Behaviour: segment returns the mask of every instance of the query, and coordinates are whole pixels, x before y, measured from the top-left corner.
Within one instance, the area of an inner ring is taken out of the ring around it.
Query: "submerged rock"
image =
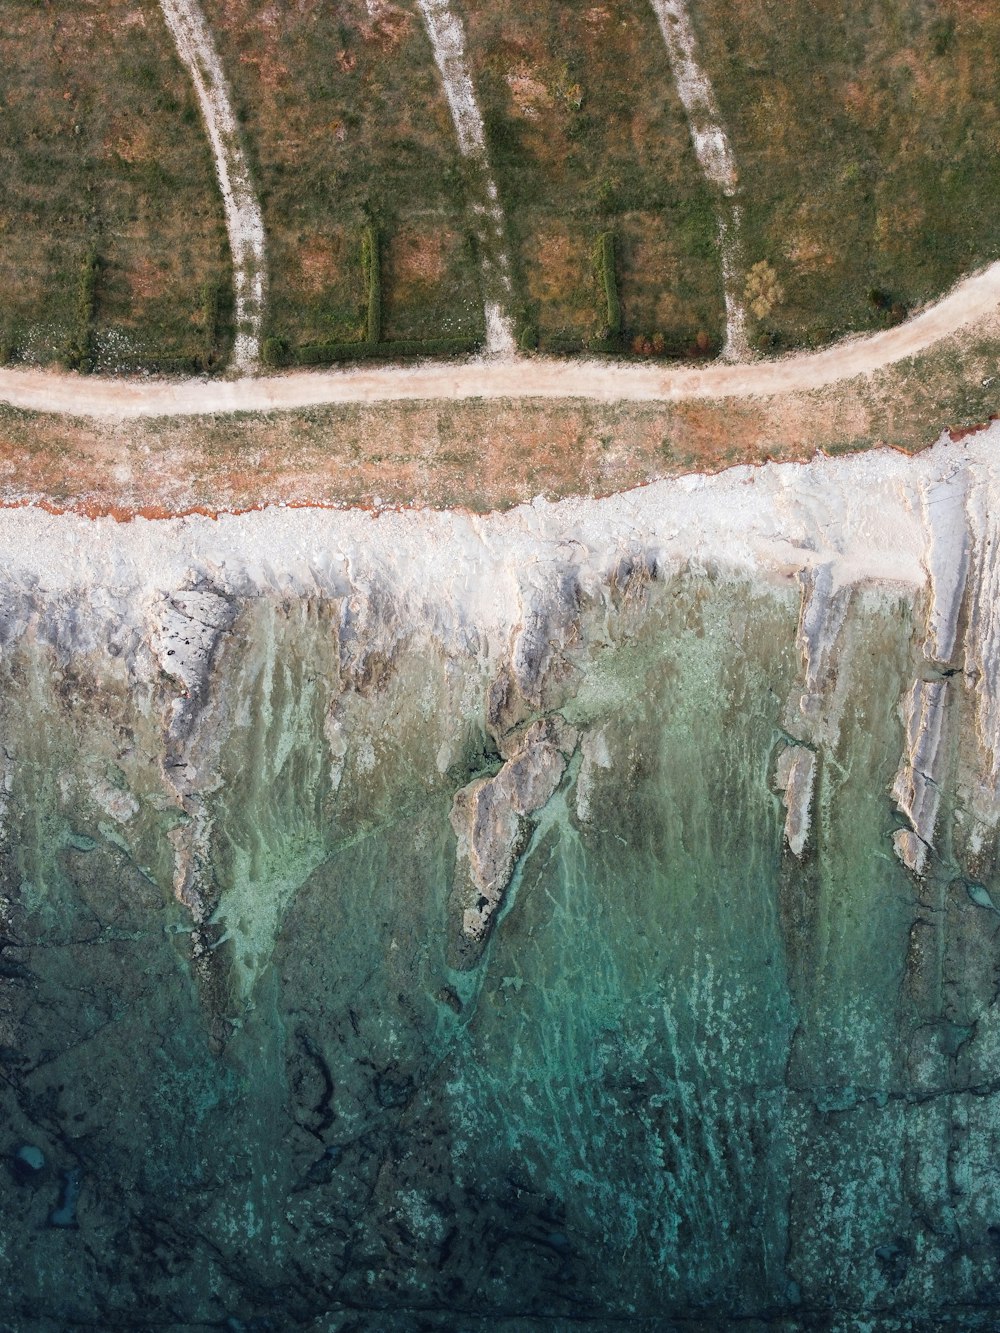
[[[9,1160],[14,1179],[20,1184],[36,1184],[45,1177],[47,1163],[43,1151],[35,1144],[21,1144],[11,1155]]]
[[[791,745],[784,748],[778,758],[775,777],[775,786],[782,793],[787,812],[785,823],[785,839],[790,851],[799,859],[803,855],[810,828],[812,796],[816,773],[816,757],[814,752],[806,747]]]
[[[462,912],[462,933],[474,942],[485,939],[495,914],[502,903],[517,862],[527,846],[532,827],[531,817],[545,806],[560,783],[577,740],[577,733],[559,718],[546,718],[532,723],[524,731],[505,740],[506,761],[496,775],[474,781],[456,794],[450,819],[458,840],[457,859],[458,892],[466,900]]]

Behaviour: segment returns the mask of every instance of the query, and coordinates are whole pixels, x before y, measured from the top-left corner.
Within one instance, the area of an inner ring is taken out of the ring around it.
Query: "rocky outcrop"
[[[802,717],[809,726],[819,726],[824,705],[824,695],[835,668],[835,648],[846,619],[853,592],[851,584],[837,586],[833,565],[825,563],[804,569],[799,575],[802,597],[797,639],[804,670],[804,687],[797,705]]]
[[[802,745],[788,745],[780,753],[777,761],[775,777],[775,788],[781,793],[786,810],[784,832],[786,844],[794,856],[801,859],[804,853],[811,822],[811,806],[816,774],[816,756],[814,751]]]
[[[154,610],[149,646],[162,674],[177,691],[169,702],[165,726],[163,770],[184,818],[167,834],[174,851],[173,887],[176,898],[188,908],[197,924],[204,922],[211,908],[210,893],[203,881],[209,879],[211,820],[205,807],[204,792],[209,783],[203,740],[199,735],[198,723],[208,699],[211,668],[220,641],[237,616],[234,602],[211,587],[185,589],[162,599]]]
[[[948,691],[948,682],[917,680],[901,708],[905,732],[904,754],[892,787],[892,795],[898,810],[909,822],[910,829],[897,831],[892,838],[896,853],[908,868],[918,874],[924,870],[928,852],[933,848],[940,801],[940,766]]]
[[[507,759],[496,774],[474,781],[456,794],[451,815],[452,826],[458,839],[456,885],[462,906],[461,929],[466,939],[480,944],[487,937],[510,884],[517,862],[529,842],[533,817],[547,804],[559,785],[577,741],[577,732],[557,717],[534,722],[521,733],[507,741]]]
[[[567,564],[546,565],[540,564],[518,576],[518,619],[510,636],[510,644],[486,692],[486,728],[503,752],[507,735],[541,712],[557,711],[571,691],[571,651],[582,642],[581,607],[583,598],[577,569]],[[616,589],[613,573],[608,586]]]
[[[150,647],[162,672],[181,688],[170,707],[168,734],[172,740],[181,740],[189,731],[204,698],[214,652],[222,634],[231,626],[236,615],[232,599],[211,588],[192,588],[175,593],[163,599],[154,610]]]
[[[976,732],[982,756],[985,782],[994,803],[1000,813],[1000,519],[995,502],[985,486],[980,485],[970,494],[968,504],[973,541],[969,619],[964,648],[964,675],[973,693]]]
[[[521,621],[515,633],[510,659],[510,675],[522,698],[533,709],[540,709],[546,706],[546,687],[558,683],[557,669],[567,649],[581,640],[580,613],[581,595],[578,572],[570,565],[540,566],[520,578]]]
[[[967,468],[956,466],[945,475],[931,479],[921,487],[921,507],[927,536],[923,559],[930,590],[930,601],[923,652],[930,661],[943,664],[950,663],[955,653],[959,623],[970,565],[970,534],[966,508],[969,481]]]
[[[796,642],[802,668],[785,706],[783,724],[789,741],[779,752],[774,775],[774,789],[780,793],[786,810],[783,839],[796,859],[804,855],[812,820],[812,807],[820,747],[835,749],[838,736],[840,700],[838,689],[839,644],[855,590],[849,582],[839,587],[832,561],[807,566],[798,572],[800,603]]]

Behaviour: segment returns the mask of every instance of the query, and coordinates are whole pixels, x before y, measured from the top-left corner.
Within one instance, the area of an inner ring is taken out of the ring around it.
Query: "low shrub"
[[[537,326],[532,323],[526,323],[521,329],[518,340],[519,349],[524,352],[528,352],[536,350],[539,344],[539,334]]]
[[[670,360],[708,358],[718,353],[721,348],[720,341],[702,328],[691,338],[689,334],[678,331],[665,332],[657,331],[649,334],[637,333],[630,338],[628,349],[634,356]]]
[[[617,284],[616,269],[616,248],[614,234],[609,231],[601,234],[598,240],[596,258],[599,279],[604,296],[606,309],[606,329],[602,339],[610,346],[617,345],[622,333],[622,314]]]
[[[605,332],[588,340],[586,344],[586,349],[599,354],[610,355],[620,354],[622,350],[621,338],[609,339]]]
[[[933,56],[939,58],[944,56],[951,51],[955,43],[956,21],[954,16],[939,17],[933,20],[930,26],[929,32],[931,49]]]
[[[262,358],[266,366],[279,367],[290,364],[294,359],[294,354],[291,350],[287,339],[281,336],[269,336],[264,340],[262,348]]]
[[[203,284],[200,296],[200,314],[202,329],[202,351],[199,359],[207,366],[213,363],[217,354],[223,302],[223,294],[221,285],[217,280]]]
[[[74,311],[74,328],[65,352],[65,360],[68,368],[86,371],[92,369],[92,331],[96,308],[97,281],[99,270],[99,258],[95,247],[91,247],[85,255],[79,274]]]
[[[366,342],[371,345],[379,345],[382,337],[382,298],[380,253],[378,232],[374,225],[369,224],[365,229],[362,238],[362,263],[367,291]]]
[[[564,336],[555,335],[545,338],[543,346],[544,351],[562,355],[577,354],[584,350],[585,345],[583,339]]]
[[[744,290],[744,297],[752,314],[758,319],[765,320],[784,299],[784,290],[773,267],[765,260],[761,260],[750,268],[747,275]]]
[[[363,360],[391,360],[416,357],[454,357],[473,353],[481,347],[481,339],[457,338],[422,339],[374,343],[369,342],[313,344],[301,346],[288,353],[288,359],[274,364],[293,364],[301,366],[316,366]]]
[[[141,364],[137,363],[135,369],[153,374],[175,374],[192,375],[202,373],[208,369],[203,358],[197,355],[190,356],[184,355],[158,357],[144,360]]]
[[[867,294],[868,302],[881,317],[890,324],[895,324],[903,321],[908,316],[908,306],[901,300],[896,298],[889,292],[880,288],[870,288]]]

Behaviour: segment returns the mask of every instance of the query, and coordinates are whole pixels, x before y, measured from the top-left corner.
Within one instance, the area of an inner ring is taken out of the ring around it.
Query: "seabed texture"
[[[532,508],[498,520],[293,514],[143,526],[8,512],[0,525],[8,569],[0,612],[2,887],[0,942],[0,1329],[346,1330],[921,1330],[995,1327],[1000,1309],[1000,1105],[994,595],[991,438],[923,456],[777,468],[649,489],[628,500]]]

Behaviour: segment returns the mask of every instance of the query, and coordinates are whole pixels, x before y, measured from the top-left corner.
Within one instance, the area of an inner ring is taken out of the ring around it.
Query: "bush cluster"
[[[692,359],[704,358],[715,354],[719,349],[718,342],[706,330],[702,329],[697,332],[692,340],[689,335],[676,333],[667,335],[659,331],[648,334],[637,333],[631,340],[630,349],[635,356],[677,359],[685,358]]]
[[[560,335],[555,335],[544,338],[544,350],[555,355],[570,355],[582,352],[585,348],[585,344],[582,338]]]
[[[908,315],[908,308],[902,300],[894,298],[892,294],[880,288],[870,288],[867,295],[869,303],[880,316],[890,324],[896,324],[902,322]]]
[[[136,363],[135,371],[142,371],[152,374],[187,374],[192,375],[202,373],[210,369],[201,355],[176,355],[142,359],[142,363]]]
[[[294,363],[295,357],[287,339],[281,336],[273,335],[264,339],[262,347],[262,359],[265,364],[272,367],[286,366]]]
[[[759,320],[766,319],[784,300],[785,293],[777,274],[768,261],[762,260],[753,265],[748,271],[744,288],[744,297],[752,314]]]

